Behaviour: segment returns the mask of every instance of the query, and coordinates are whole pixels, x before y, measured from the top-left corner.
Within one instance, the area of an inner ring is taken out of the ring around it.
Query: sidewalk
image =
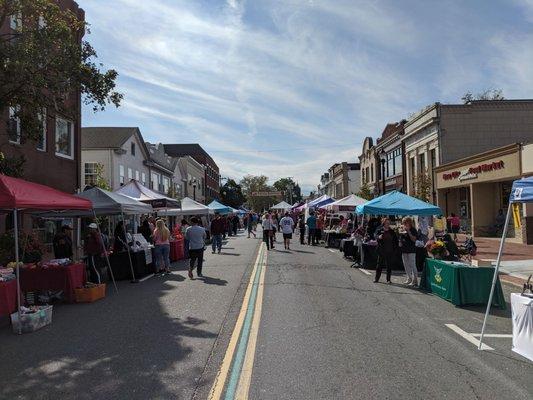
[[[527,245],[506,241],[502,258],[500,269],[501,273],[517,279],[510,279],[511,282],[521,285],[533,272],[533,245]],[[477,246],[477,254],[473,259],[483,262],[495,264],[498,254],[500,239],[496,238],[475,238],[475,242]],[[458,235],[458,243],[463,243],[466,237],[465,235]]]

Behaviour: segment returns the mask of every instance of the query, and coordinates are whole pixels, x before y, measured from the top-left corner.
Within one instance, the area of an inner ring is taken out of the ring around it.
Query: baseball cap
[[[87,226],[92,229],[97,229],[98,227],[96,223],[92,223]]]

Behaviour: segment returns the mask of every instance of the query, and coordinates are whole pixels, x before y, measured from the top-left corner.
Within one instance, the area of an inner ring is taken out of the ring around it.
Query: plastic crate
[[[34,313],[28,314],[21,314],[21,320],[19,323],[18,313],[16,312],[11,315],[12,328],[14,333],[19,334],[19,324],[21,333],[30,333],[42,328],[52,323],[52,316],[53,306],[42,306],[40,310]]]
[[[106,293],[106,284],[99,284],[93,287],[76,289],[75,290],[76,303],[89,303],[94,302],[105,297]]]

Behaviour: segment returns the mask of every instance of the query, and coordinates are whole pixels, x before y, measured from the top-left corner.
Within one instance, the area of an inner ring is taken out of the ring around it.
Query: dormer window
[[[131,145],[131,155],[134,156],[135,156],[135,143],[132,142]]]

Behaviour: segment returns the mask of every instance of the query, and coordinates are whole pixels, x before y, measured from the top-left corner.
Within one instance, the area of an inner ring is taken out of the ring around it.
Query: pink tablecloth
[[[184,258],[184,241],[182,238],[181,240],[177,240],[173,241],[170,242],[170,258],[171,262],[177,261]]]
[[[17,310],[17,294],[16,296],[17,289],[17,285],[16,280],[5,282],[0,282],[0,317],[4,316],[8,316]]]
[[[87,281],[86,274],[85,264],[79,263],[66,266],[56,266],[44,268],[39,267],[31,268],[25,267],[21,269],[20,279],[21,283],[21,290],[24,292],[46,290],[63,290],[66,302],[75,302],[75,293],[74,289],[83,287]]]

